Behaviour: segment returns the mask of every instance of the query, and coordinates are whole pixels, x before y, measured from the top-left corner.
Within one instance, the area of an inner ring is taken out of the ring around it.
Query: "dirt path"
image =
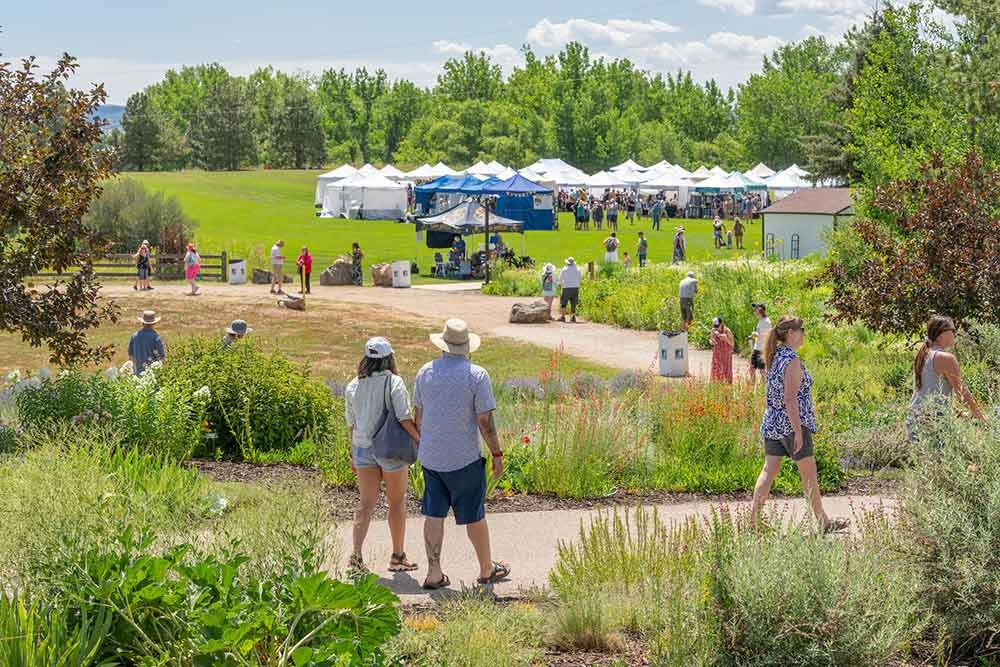
[[[321,303],[355,303],[386,307],[398,314],[405,314],[414,320],[437,327],[448,317],[461,317],[468,322],[473,331],[489,336],[503,337],[552,349],[560,349],[567,354],[623,370],[658,371],[658,336],[656,332],[635,331],[591,322],[512,325],[507,321],[510,308],[516,302],[530,299],[511,297],[487,296],[478,291],[417,288],[406,289],[335,287],[315,287],[311,299]],[[185,297],[186,285],[158,284],[155,294],[156,299],[197,299],[201,304],[222,304],[234,301],[244,304],[262,304],[276,300],[268,292],[267,285],[219,285],[205,282],[198,297]],[[711,364],[711,351],[690,349],[689,354],[690,374],[696,377],[708,377]],[[132,294],[130,285],[112,282],[101,291],[110,297]],[[747,365],[743,359],[734,359],[734,370],[738,375],[744,373]]]
[[[556,564],[559,544],[578,540],[581,523],[587,526],[602,510],[558,510],[488,515],[494,559],[507,561],[513,569],[510,579],[495,586],[495,594],[502,596],[517,595],[520,590],[535,586],[546,586],[550,572]],[[392,549],[387,524],[383,521],[372,522],[363,553],[367,565],[383,583],[399,594],[404,604],[423,604],[433,597],[452,595],[474,585],[477,574],[475,555],[462,527],[456,526],[452,517],[446,520],[441,564],[453,583],[449,590],[429,595],[420,588],[426,572],[421,518],[409,518],[404,548],[411,559],[422,566],[417,572],[392,574],[386,570]],[[855,519],[866,511],[882,506],[890,510],[894,501],[876,496],[831,496],[823,499],[828,515]],[[655,506],[659,516],[667,525],[692,517],[708,518],[720,502],[697,501]],[[788,522],[805,519],[807,510],[803,498],[788,500],[772,500],[768,510],[780,512]],[[338,525],[335,538],[342,562],[327,564],[334,571],[342,570],[351,549],[351,524],[346,522]],[[726,504],[737,512],[747,511],[750,503],[743,501]]]

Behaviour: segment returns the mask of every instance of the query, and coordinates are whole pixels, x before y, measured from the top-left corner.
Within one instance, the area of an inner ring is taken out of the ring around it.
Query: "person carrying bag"
[[[388,508],[388,525],[394,547],[388,567],[389,572],[413,571],[417,566],[408,559],[404,551],[407,487],[409,480],[409,467],[416,459],[416,447],[421,436],[410,411],[410,399],[404,381],[399,375],[395,357],[389,341],[380,336],[366,341],[364,355],[358,366],[358,375],[345,387],[345,417],[350,431],[351,447],[351,466],[357,476],[360,505],[355,513],[353,535],[353,551],[348,564],[349,571],[357,573],[368,572],[362,556],[363,545],[384,483]]]

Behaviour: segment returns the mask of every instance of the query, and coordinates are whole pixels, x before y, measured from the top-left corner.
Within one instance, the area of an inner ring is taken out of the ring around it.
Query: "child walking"
[[[310,279],[313,259],[307,247],[303,246],[301,249],[301,253],[296,262],[299,268],[300,281],[304,286],[304,294],[311,294],[311,290]]]

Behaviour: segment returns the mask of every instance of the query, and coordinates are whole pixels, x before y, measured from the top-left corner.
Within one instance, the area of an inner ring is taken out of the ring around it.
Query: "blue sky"
[[[538,54],[554,53],[569,40],[583,41],[595,55],[630,58],[641,67],[655,71],[691,70],[699,80],[714,78],[725,86],[735,85],[760,66],[762,56],[782,44],[818,33],[837,40],[847,27],[863,19],[875,0],[640,0],[627,4],[580,0],[508,0],[502,3],[404,2],[397,0],[325,2],[243,0],[239,2],[173,0],[169,3],[105,0],[100,3],[38,1],[10,2],[0,15],[0,51],[5,61],[35,54],[44,68],[65,50],[80,59],[81,68],[75,84],[104,81],[111,103],[123,103],[130,94],[159,79],[167,68],[218,61],[235,73],[246,74],[267,63],[287,71],[319,72],[328,67],[382,67],[393,77],[405,77],[424,85],[432,84],[443,61],[467,49],[484,50],[508,70],[520,62],[519,46],[528,42]]]

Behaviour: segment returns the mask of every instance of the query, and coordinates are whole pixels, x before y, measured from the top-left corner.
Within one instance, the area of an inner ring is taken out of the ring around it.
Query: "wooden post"
[[[221,258],[220,262],[221,266],[221,280],[223,284],[228,283],[228,257],[227,253],[224,249],[221,254]]]
[[[593,261],[588,261],[587,272],[588,270],[588,276],[590,280],[594,280],[594,275],[595,265]]]

